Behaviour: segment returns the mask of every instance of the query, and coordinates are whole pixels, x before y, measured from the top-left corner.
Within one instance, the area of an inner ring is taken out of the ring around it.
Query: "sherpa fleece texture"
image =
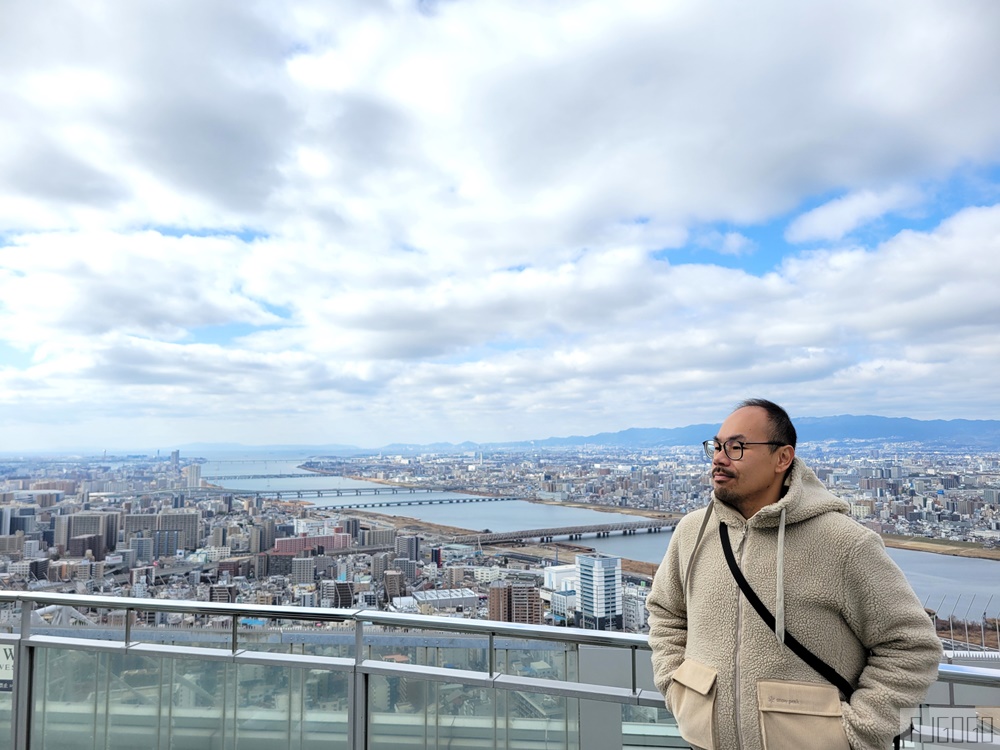
[[[770,611],[775,612],[778,529],[781,509],[785,509],[784,562],[785,629],[856,687],[850,703],[842,703],[844,728],[852,750],[883,750],[899,731],[899,709],[919,705],[936,676],[943,649],[930,619],[898,567],[886,553],[880,537],[848,516],[848,504],[829,493],[811,470],[795,458],[784,497],[747,520],[735,510],[712,497],[713,512],[696,555],[695,539],[707,508],[690,513],[678,523],[647,600],[654,680],[665,696],[674,672],[687,656],[718,671],[715,714],[717,749],[761,750],[762,744],[757,708],[757,680],[772,679],[827,683],[777,638],[742,595],[724,559],[718,532],[718,521],[725,523],[742,572]],[[687,600],[682,586],[689,565],[693,566]]]

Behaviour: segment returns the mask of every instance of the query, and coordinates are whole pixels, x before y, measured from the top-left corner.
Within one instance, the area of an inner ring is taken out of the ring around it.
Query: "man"
[[[689,514],[678,523],[647,600],[654,679],[677,721],[682,736],[696,748],[755,750],[825,749],[883,750],[900,730],[900,710],[919,704],[936,677],[942,649],[930,619],[877,535],[848,516],[848,504],[832,495],[795,454],[796,432],[785,410],[768,400],[753,399],[742,402],[705,446],[712,459],[713,496],[707,507]],[[721,525],[729,538],[736,566],[773,616],[774,627],[769,626],[742,594],[724,554]],[[836,687],[789,648],[794,638],[846,680],[854,690],[848,703]]]

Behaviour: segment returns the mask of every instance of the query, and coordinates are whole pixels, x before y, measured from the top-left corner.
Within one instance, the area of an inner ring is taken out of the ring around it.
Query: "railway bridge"
[[[644,521],[539,529],[494,533],[483,533],[453,537],[452,542],[463,544],[487,544],[538,540],[544,542],[551,542],[557,537],[564,537],[570,540],[580,539],[585,535],[594,535],[598,537],[606,537],[617,531],[627,536],[643,531],[650,533],[673,531],[676,525],[676,521],[656,520],[651,519]]]

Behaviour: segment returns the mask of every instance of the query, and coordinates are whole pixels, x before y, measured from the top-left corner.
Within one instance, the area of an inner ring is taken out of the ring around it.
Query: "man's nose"
[[[713,466],[718,465],[724,466],[730,464],[731,460],[726,453],[724,448],[721,448],[717,451],[715,451],[712,462]]]

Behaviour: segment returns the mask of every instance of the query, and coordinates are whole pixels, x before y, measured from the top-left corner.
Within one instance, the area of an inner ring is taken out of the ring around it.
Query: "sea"
[[[924,605],[945,617],[953,615],[963,620],[1000,617],[1000,561],[957,557],[933,553],[889,548],[889,555],[903,571]],[[367,508],[368,512],[381,512],[477,531],[499,532],[583,525],[592,525],[639,520],[635,516],[571,507],[522,501],[458,504],[418,505],[416,501],[442,497],[475,497],[461,493],[422,493],[412,496],[413,505],[386,505],[385,509]],[[201,478],[235,492],[366,488],[386,485],[342,477],[316,474],[297,468],[306,457],[242,454],[213,454],[202,467]],[[588,536],[574,543],[607,553],[642,562],[659,563],[670,540],[670,532],[652,533],[639,532],[633,535]],[[331,509],[360,501],[371,503],[408,501],[411,495],[382,495],[302,498],[317,508]],[[241,475],[270,475],[291,473],[295,477],[215,481],[214,477]]]

